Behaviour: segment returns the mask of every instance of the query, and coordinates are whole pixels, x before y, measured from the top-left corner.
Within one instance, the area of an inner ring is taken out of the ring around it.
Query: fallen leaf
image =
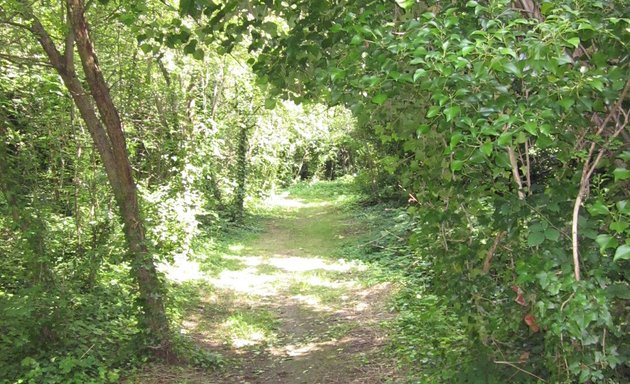
[[[519,357],[518,361],[522,364],[526,363],[529,359],[530,353],[529,351],[524,351]]]
[[[512,289],[517,295],[517,296],[514,301],[522,306],[527,306],[526,300],[524,299],[523,292],[520,287],[516,286],[517,285],[512,285]]]
[[[524,318],[525,323],[527,324],[531,331],[535,333],[539,332],[540,328],[538,324],[536,322],[536,318],[530,313],[528,313]]]

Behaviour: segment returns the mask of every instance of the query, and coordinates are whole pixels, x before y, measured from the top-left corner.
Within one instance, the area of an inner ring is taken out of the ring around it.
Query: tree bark
[[[46,53],[50,62],[62,79],[87,126],[102,161],[119,209],[133,274],[138,285],[143,311],[142,324],[157,344],[153,349],[159,356],[168,359],[175,357],[172,353],[169,325],[164,306],[161,282],[158,277],[154,260],[148,249],[145,239],[145,231],[139,208],[137,190],[133,177],[121,121],[100,68],[89,34],[88,24],[84,16],[84,5],[82,0],[67,0],[71,30],[82,65],[90,93],[88,94],[79,80],[72,64],[72,51],[66,42],[66,53],[62,56],[47,32],[32,12],[26,16],[31,19],[30,30],[36,37]],[[99,111],[97,116],[94,104]]]

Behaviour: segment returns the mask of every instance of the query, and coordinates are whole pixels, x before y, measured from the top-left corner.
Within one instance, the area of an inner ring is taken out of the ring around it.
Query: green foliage
[[[101,21],[91,30],[104,72],[125,127],[129,150],[142,195],[150,248],[162,261],[192,254],[201,226],[218,228],[231,208],[296,180],[332,178],[355,172],[371,213],[382,223],[361,251],[348,251],[403,275],[405,286],[396,305],[400,312],[398,351],[403,361],[427,367],[426,382],[458,380],[447,372],[457,361],[467,361],[466,378],[486,370],[485,382],[508,380],[532,381],[533,374],[554,382],[627,382],[630,368],[628,316],[630,241],[627,98],[616,104],[627,84],[630,11],[625,1],[541,1],[539,20],[504,0],[483,2],[385,1],[371,3],[238,1],[185,0],[172,9],[161,2],[98,1],[88,9],[88,18]],[[0,292],[2,363],[7,380],[66,382],[117,381],[120,369],[134,362],[132,341],[143,332],[132,320],[139,310],[129,280],[122,234],[107,181],[83,125],[62,84],[41,62],[41,47],[24,37],[23,4],[0,5],[0,62],[6,70],[0,71]],[[56,39],[69,30],[57,8],[37,3],[33,10]],[[573,270],[573,250],[577,247],[583,279],[576,281]],[[238,128],[252,126],[245,146],[239,145]],[[377,204],[387,200],[407,204],[407,210]],[[338,191],[318,186],[312,198]],[[191,361],[210,362],[215,358],[192,353]],[[571,214],[578,195],[583,202],[574,218]],[[494,361],[518,362],[519,371]],[[339,107],[295,104],[307,100]],[[572,243],[572,223],[577,226],[577,244]],[[412,348],[430,340],[425,350]]]
[[[126,370],[146,360],[151,353],[142,323],[135,322],[142,310],[132,279],[115,201],[85,125],[59,78],[44,61],[41,47],[16,25],[32,23],[22,16],[23,4],[0,5],[0,66],[0,223],[0,382],[117,382]],[[243,191],[246,202],[265,195],[276,186],[289,184],[298,178],[333,178],[351,172],[353,164],[346,150],[347,133],[354,127],[348,112],[319,105],[302,106],[276,99],[260,86],[245,62],[252,57],[244,48],[236,48],[228,57],[214,44],[195,32],[162,2],[102,1],[90,4],[86,13],[101,68],[124,126],[127,146],[140,196],[140,206],[147,229],[146,243],[155,259],[166,263],[178,258],[193,257],[200,237],[218,241],[237,191],[242,168],[247,180]],[[186,337],[175,336],[174,347],[181,361],[208,368],[221,363],[219,356],[194,346]],[[36,3],[31,9],[57,43],[69,31],[64,18],[58,18],[59,7]],[[177,287],[169,286],[167,311],[174,324],[181,319],[185,298]],[[244,166],[239,165],[237,128],[246,125],[252,126]],[[181,13],[194,12],[194,2],[182,3]],[[272,99],[276,109],[263,108]],[[78,55],[74,64],[82,77]]]
[[[627,159],[623,159],[622,149],[627,143],[627,127],[610,121],[598,135],[595,122],[604,121],[626,85],[628,68],[628,7],[622,1],[542,2],[540,21],[506,1],[446,3],[442,2],[378,2],[351,5],[326,2],[271,6],[283,33],[272,38],[256,35],[250,48],[259,52],[253,68],[284,97],[323,99],[348,106],[357,118],[363,154],[360,180],[374,198],[408,198],[413,221],[408,239],[409,259],[424,260],[432,266],[427,283],[429,292],[450,305],[469,337],[482,345],[480,358],[471,359],[502,376],[514,368],[487,362],[518,361],[520,369],[556,382],[627,382],[627,343],[627,301],[606,293],[610,287],[625,287],[629,279],[624,267],[628,257],[628,219],[625,212]],[[571,216],[573,203],[584,187],[583,167],[591,167],[600,147],[603,157],[595,164],[585,207],[576,219]],[[256,14],[246,24],[236,3],[231,3],[236,28],[253,33],[268,13]],[[574,281],[571,234],[572,220],[578,224],[578,243],[583,281]],[[219,35],[229,47],[241,38]],[[215,22],[222,22],[224,16],[211,10]],[[518,373],[524,382],[534,377]],[[624,135],[610,136],[615,129]],[[588,154],[592,142],[596,151]],[[585,316],[582,305],[592,314]],[[627,111],[627,101],[619,105]]]
[[[111,383],[118,382],[122,372],[141,361],[143,354],[138,341],[143,337],[136,323],[137,310],[130,299],[134,297],[131,281],[127,281],[124,270],[116,268],[107,268],[97,286],[87,292],[80,287],[66,286],[44,291],[36,287],[0,295],[0,312],[2,319],[3,336],[0,342],[1,349],[0,364],[3,368],[0,380],[4,382],[24,382],[69,383],[94,382]]]

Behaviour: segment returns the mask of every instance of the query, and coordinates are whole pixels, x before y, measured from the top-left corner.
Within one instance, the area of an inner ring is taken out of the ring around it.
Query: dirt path
[[[395,382],[395,364],[382,353],[388,336],[382,324],[393,316],[386,308],[393,287],[386,283],[370,284],[365,277],[370,274],[366,266],[339,258],[341,247],[355,238],[357,229],[332,201],[307,202],[283,197],[272,201],[280,215],[264,223],[264,231],[252,239],[230,245],[228,254],[222,255],[223,270],[213,274],[190,274],[205,281],[207,288],[200,301],[187,317],[183,331],[192,337],[202,346],[221,353],[228,360],[225,369],[207,372],[178,368],[153,367],[139,377],[141,382],[166,383],[377,383]],[[195,266],[185,262],[169,273],[175,279],[181,279]]]

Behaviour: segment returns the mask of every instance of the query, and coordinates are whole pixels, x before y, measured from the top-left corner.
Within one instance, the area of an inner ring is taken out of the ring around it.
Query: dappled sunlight
[[[266,324],[260,324],[257,318],[244,316],[241,314],[237,314],[229,317],[226,321],[219,325],[219,327],[226,336],[227,340],[231,346],[237,349],[260,344],[268,341],[274,337],[274,335]]]
[[[329,341],[327,342],[311,342],[304,345],[296,344],[292,344],[288,345],[278,348],[272,348],[271,353],[276,356],[303,357],[309,354],[317,351],[321,351],[323,348],[328,347],[335,345],[334,342]]]
[[[284,256],[275,253],[274,257],[269,258],[268,263],[278,268],[291,272],[304,272],[316,270],[321,270],[341,272],[347,272],[358,267],[358,263],[348,262],[342,259],[341,259],[333,263],[328,262],[322,259],[310,257]]]
[[[232,252],[242,252],[245,248],[246,247],[242,244],[234,244],[232,245],[231,245],[227,248]]]
[[[188,259],[185,254],[175,255],[173,264],[163,263],[158,266],[158,270],[164,273],[169,280],[180,283],[188,281],[204,279],[206,275],[201,269],[199,263]]]
[[[288,257],[236,256],[224,256],[228,259],[237,259],[247,268],[236,271],[225,270],[213,278],[209,277],[205,278],[216,288],[232,290],[250,295],[269,296],[277,295],[279,290],[286,289],[288,284],[298,282],[304,284],[332,289],[346,289],[355,287],[355,283],[351,281],[332,280],[316,275],[303,275],[303,273],[314,272],[328,272],[345,273],[362,268],[355,263],[342,261],[331,263],[321,259],[298,257],[292,256]],[[287,276],[287,272],[292,274]]]
[[[306,304],[311,307],[321,309],[322,305],[321,307],[320,301],[317,297],[310,295],[293,295],[295,296],[291,296],[291,299],[301,303]],[[324,308],[327,309],[329,308]]]
[[[277,290],[273,284],[278,278],[274,275],[258,274],[255,267],[250,267],[239,271],[222,271],[217,278],[209,278],[208,281],[217,288],[231,290],[250,295],[265,296],[270,296],[277,295]]]
[[[268,208],[300,209],[305,208],[323,207],[332,205],[332,203],[328,201],[306,201],[301,199],[291,198],[289,196],[289,192],[284,192],[279,194],[274,194],[268,198],[263,202],[263,205]]]
[[[223,256],[223,258],[228,259],[237,260],[247,267],[256,267],[265,263],[265,258],[260,256],[243,256],[225,255],[227,256]]]
[[[330,340],[312,341],[301,343],[293,343],[270,348],[269,351],[272,355],[280,357],[305,358],[309,355],[318,352],[330,350],[340,351],[347,345],[363,341],[361,338],[353,336],[346,336],[339,339],[334,338]]]
[[[302,282],[312,286],[316,286],[329,288],[334,289],[350,289],[354,288],[357,284],[353,281],[334,281],[316,276],[306,276],[299,279]]]

